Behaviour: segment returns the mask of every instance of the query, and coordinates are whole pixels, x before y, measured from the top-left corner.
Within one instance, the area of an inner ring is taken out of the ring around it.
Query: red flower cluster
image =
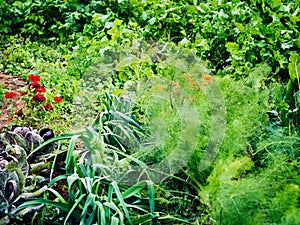
[[[21,116],[23,116],[23,110],[21,109],[17,111],[16,114],[16,115],[20,117]]]
[[[40,76],[32,74],[31,73],[28,77],[28,80],[34,82],[40,82]]]
[[[29,84],[29,88],[31,88],[36,89],[41,87],[41,86],[39,82],[31,82],[33,83]]]
[[[33,106],[35,109],[45,111],[51,111],[54,109],[53,104],[52,106],[53,102],[58,103],[62,102],[62,97],[58,96],[56,96],[51,100],[49,101],[43,94],[47,91],[46,88],[41,85],[41,77],[32,73],[28,75],[28,83],[27,90],[25,91],[21,91],[20,94],[21,97],[26,96],[24,99],[28,104],[29,108],[29,112],[28,109],[24,107],[20,109],[18,109],[15,113],[15,115],[10,117],[9,120],[13,120],[15,118],[20,117],[24,117],[28,114],[33,113],[36,111],[32,108],[30,102],[35,103]],[[12,99],[16,97],[17,93],[12,91],[10,92],[6,92],[5,94],[5,98],[8,99]],[[31,110],[34,110],[34,111],[31,112]]]
[[[53,108],[54,107],[50,104],[46,104],[44,107],[46,111],[51,111]]]
[[[39,87],[34,90],[39,93],[44,92],[46,92],[46,89],[43,87]]]
[[[32,100],[36,102],[41,103],[46,101],[46,98],[42,95],[38,93],[36,94],[34,94],[32,98]]]
[[[16,97],[18,95],[14,92],[6,92],[5,95],[6,100],[7,99],[11,99]]]
[[[62,98],[58,96],[55,96],[54,99],[55,102],[61,102],[62,100]]]
[[[29,89],[33,90],[37,93],[33,95],[32,100],[33,101],[40,103],[44,102],[46,101],[46,97],[40,94],[46,92],[46,89],[39,84],[41,83],[39,83],[41,80],[40,76],[32,74],[29,74],[28,79],[31,83],[29,85]]]

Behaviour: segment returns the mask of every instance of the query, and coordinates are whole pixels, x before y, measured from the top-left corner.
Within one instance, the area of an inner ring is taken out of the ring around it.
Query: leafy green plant
[[[0,203],[1,201],[0,218],[1,224],[10,224],[16,218],[26,219],[30,214],[40,210],[40,206],[36,207],[30,207],[17,213],[13,213],[14,208],[20,204],[26,199],[39,196],[46,190],[45,187],[40,187],[42,182],[37,181],[32,177],[31,173],[37,173],[45,168],[41,162],[37,162],[39,157],[38,155],[34,155],[36,162],[30,161],[27,157],[30,153],[32,149],[37,147],[50,138],[54,137],[54,134],[52,130],[48,128],[44,128],[39,131],[37,131],[27,127],[16,127],[11,131],[4,132],[0,134],[0,164],[1,168],[0,175]],[[54,146],[50,144],[51,145],[45,145],[39,153],[43,155],[47,154],[52,151]],[[35,182],[35,185],[31,186],[31,182]]]
[[[297,174],[298,166],[296,161],[291,162],[287,162],[285,156],[280,154],[275,156],[272,163],[268,164],[268,166],[257,173],[253,171],[253,163],[249,157],[234,158],[230,157],[224,160],[220,160],[216,165],[213,172],[208,179],[208,185],[203,187],[204,189],[200,193],[204,201],[209,205],[212,212],[211,219],[215,224],[267,224],[272,223],[285,224],[281,222],[287,220],[290,215],[298,210],[299,186],[299,179],[293,180],[289,180]],[[297,218],[291,218],[290,223],[297,223]]]
[[[280,130],[282,132],[292,136],[299,132],[299,76],[299,72],[300,66],[299,55],[295,53],[290,57],[289,62],[289,79],[287,84],[280,83],[276,83],[272,84],[272,90],[271,94],[272,98],[272,106],[270,111],[268,111],[271,120],[271,124],[270,128],[271,132],[275,133]]]
[[[135,117],[133,111],[134,107],[134,103],[129,98],[113,96],[107,92],[102,100],[103,105],[104,103],[104,111],[102,115],[103,130],[109,135],[105,135],[105,142],[110,145],[114,146],[129,154],[131,150],[136,150],[137,146],[141,145],[141,143],[145,137],[145,129]]]
[[[65,224],[69,222],[74,223],[87,224],[91,224],[96,222],[100,224],[124,224],[125,222],[131,224],[142,224],[150,221],[157,217],[154,211],[154,189],[151,181],[136,182],[133,186],[127,186],[122,183],[121,179],[126,172],[123,167],[118,155],[135,161],[143,166],[143,163],[125,154],[120,154],[120,151],[109,145],[105,144],[101,132],[96,132],[93,127],[88,127],[83,131],[76,131],[72,134],[66,134],[48,141],[45,144],[55,141],[66,139],[70,139],[66,160],[66,174],[52,179],[48,186],[47,193],[44,199],[37,199],[26,202],[19,206],[16,210],[20,210],[29,206],[33,206],[41,204],[45,204],[58,209],[57,215],[47,217],[44,222],[49,223],[58,223],[62,220]],[[68,195],[68,199],[64,199],[59,192],[52,188],[55,183],[63,179],[67,179]],[[81,140],[85,144],[83,149],[74,149],[75,143]],[[144,186],[148,186],[148,195],[143,192]],[[35,153],[44,146],[43,145],[35,149]],[[144,201],[148,198],[148,204]],[[98,117],[96,124],[100,121]],[[54,200],[50,195],[54,196]]]
[[[90,1],[17,1],[12,0],[0,2],[0,20],[1,44],[0,70],[14,74],[27,74],[32,71],[41,76],[48,100],[59,94],[65,104],[57,104],[54,110],[49,113],[34,111],[39,116],[46,116],[43,120],[35,121],[37,125],[48,124],[61,134],[71,127],[70,118],[74,116],[71,102],[81,87],[80,83],[86,72],[92,72],[96,81],[103,82],[91,98],[98,102],[87,113],[93,120],[95,115],[101,114],[96,126],[60,136],[47,143],[58,142],[57,154],[51,156],[54,161],[42,164],[47,168],[52,164],[50,179],[44,198],[18,203],[17,211],[28,206],[36,207],[37,215],[30,218],[30,222],[53,223],[100,223],[107,224],[128,223],[137,224],[141,223],[224,224],[299,224],[299,137],[299,53],[299,2],[254,0],[248,1],[163,1],[126,1],[118,0]],[[131,58],[114,64],[120,53],[128,54],[128,44],[142,40],[166,40],[189,49],[207,61],[212,71],[223,77],[213,76],[203,71],[197,76],[191,76],[175,66],[188,64],[183,50],[178,52],[185,57],[165,59],[164,52],[156,52],[150,57],[142,57],[144,49],[136,48]],[[203,95],[203,90],[209,86],[211,79],[220,85],[226,107],[225,111],[227,130],[216,161],[203,171],[199,171],[199,163],[205,151],[212,125],[211,116],[215,108],[211,109],[207,98],[213,98],[216,92],[205,92],[213,96]],[[150,166],[163,164],[173,150],[181,161],[189,162],[175,175],[163,174],[163,182],[154,187],[150,181],[130,183],[131,174],[144,180],[159,178],[164,171],[154,171]],[[65,162],[63,175],[53,178],[57,165],[56,160]],[[110,69],[90,66],[97,62],[115,66]],[[28,159],[41,152],[41,147],[29,154]],[[193,146],[194,154],[187,154],[186,146]],[[25,124],[30,122],[29,116],[18,121]],[[67,186],[60,190],[56,189],[62,182]],[[33,97],[27,95],[29,104]],[[64,140],[70,140],[69,145],[65,145]],[[139,90],[140,96],[133,96]]]

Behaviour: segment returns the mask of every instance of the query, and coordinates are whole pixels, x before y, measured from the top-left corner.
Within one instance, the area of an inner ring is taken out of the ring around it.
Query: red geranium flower
[[[40,76],[32,74],[31,73],[28,77],[28,81],[29,80],[33,82],[40,82]]]
[[[14,118],[14,116],[12,116],[8,118],[8,120],[9,122],[13,120]]]
[[[62,98],[58,96],[55,96],[54,99],[55,102],[61,102],[62,100]]]
[[[54,107],[50,104],[46,104],[44,107],[46,111],[51,111],[53,108]]]
[[[47,101],[46,100],[46,98],[42,95],[38,93],[36,94],[34,94],[32,98],[33,101],[39,102],[39,103]]]
[[[36,89],[40,87],[41,87],[40,83],[35,81],[36,82],[32,82],[29,86],[29,89],[31,87]]]
[[[46,92],[46,89],[45,88],[41,86],[42,87],[39,87],[35,89],[37,91],[35,92],[41,93],[42,92]]]
[[[22,96],[24,96],[28,94],[27,92],[23,91],[21,91],[20,94]]]
[[[5,98],[8,99],[14,98],[18,95],[14,92],[8,92],[6,93],[5,94]]]
[[[17,111],[16,114],[18,116],[22,116],[23,114],[23,110],[21,109]]]

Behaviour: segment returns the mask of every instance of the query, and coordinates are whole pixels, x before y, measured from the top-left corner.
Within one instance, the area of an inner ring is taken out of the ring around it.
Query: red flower
[[[39,103],[47,101],[46,100],[46,98],[42,95],[38,93],[36,94],[34,94],[32,98],[33,101],[39,102]]]
[[[14,118],[14,116],[12,116],[8,118],[8,120],[9,122],[13,120]]]
[[[35,91],[39,93],[44,92],[46,92],[46,89],[43,87],[41,86],[35,89]]]
[[[14,98],[18,95],[14,92],[8,92],[6,93],[5,94],[5,98],[8,99]]]
[[[22,96],[24,96],[28,94],[27,92],[23,91],[21,91],[20,94]]]
[[[61,102],[62,100],[62,98],[58,96],[55,96],[54,99],[55,102]]]
[[[22,116],[23,114],[23,110],[21,109],[17,111],[16,114],[18,116]]]
[[[50,104],[46,104],[44,107],[46,111],[51,111],[53,108],[54,107]]]
[[[40,82],[40,76],[32,74],[31,73],[28,77],[28,81],[29,80],[33,82]]]
[[[36,89],[41,87],[40,83],[35,81],[36,82],[32,82],[29,86],[30,89],[31,87]]]

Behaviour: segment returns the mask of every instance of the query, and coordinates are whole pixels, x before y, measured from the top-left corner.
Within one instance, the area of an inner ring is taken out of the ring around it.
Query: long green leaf
[[[145,186],[144,182],[140,182],[138,183],[133,186],[132,186],[126,190],[126,191],[122,193],[122,195],[124,199],[134,196],[136,196],[136,194],[142,190]]]
[[[86,202],[85,200],[84,206],[82,210],[81,218],[84,222],[84,220],[88,214],[89,207],[92,207],[92,212],[93,216],[96,210],[95,199],[95,195],[91,193],[87,196]],[[93,220],[93,218],[92,220],[90,216],[87,222],[86,220],[86,225],[90,225]],[[89,221],[91,222],[88,222]]]
[[[58,197],[61,203],[67,204],[67,203],[63,197],[59,194],[60,193],[55,190],[51,188],[48,188],[48,191],[52,192],[56,197]]]
[[[48,187],[50,187],[57,182],[64,179],[67,179],[68,176],[64,174],[65,175],[61,175],[54,178],[49,182]]]
[[[75,135],[70,134],[66,134],[64,135],[63,135],[56,137],[50,139],[45,142],[44,143],[40,145],[36,148],[27,156],[27,160],[35,153],[43,148],[47,145],[53,142],[61,140],[73,138],[71,137]]]
[[[119,215],[120,223],[123,224],[124,218],[123,214],[120,209],[116,206],[114,202],[105,202],[102,204],[113,210]],[[109,215],[110,217],[110,214]]]
[[[155,205],[155,196],[154,185],[152,181],[150,180],[146,180],[145,182],[147,183],[148,187],[148,195],[149,201],[150,213],[154,214],[152,213],[154,213]]]
[[[53,173],[54,171],[57,158],[59,152],[61,147],[61,141],[62,140],[58,141],[58,145],[56,151],[55,156],[53,160],[51,169],[50,174],[50,182],[52,179]]]
[[[111,224],[109,225],[118,225],[119,223],[119,219],[115,217],[112,217],[111,220]]]
[[[70,208],[70,205],[68,204],[56,202],[50,200],[44,199],[33,199],[29,201],[27,201],[25,202],[16,208],[13,212],[15,212],[25,208],[34,206],[35,205],[43,204],[51,206],[62,210],[66,212],[68,212]]]
[[[97,213],[98,218],[97,216],[98,222],[100,218],[100,225],[106,225],[106,221],[105,212],[103,205],[100,201],[97,201],[96,203],[98,210],[98,215]]]
[[[75,135],[73,136],[72,136],[70,141],[67,153],[66,160],[66,169],[67,173],[71,173],[73,169],[74,165],[73,157],[73,153],[74,151],[75,145],[77,141],[80,136],[79,135]]]
[[[116,182],[114,180],[111,184],[114,189],[115,193],[117,196],[117,198],[121,205],[125,214],[125,216],[130,224],[132,224],[129,214],[129,211],[128,210],[125,202],[119,188]]]
[[[76,207],[80,204],[81,200],[86,196],[86,194],[82,194],[78,199],[76,199],[75,203],[69,211],[64,221],[64,225],[68,224],[67,223],[67,221],[74,211]]]

